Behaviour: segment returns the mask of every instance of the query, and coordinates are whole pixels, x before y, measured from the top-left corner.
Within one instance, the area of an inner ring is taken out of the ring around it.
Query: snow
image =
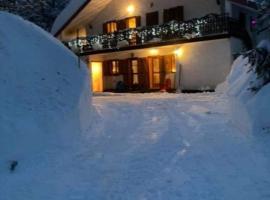
[[[18,199],[22,200],[35,199],[43,200],[47,199],[56,200],[117,200],[121,199],[136,200],[168,199],[173,200],[183,199],[188,200],[216,200],[239,199],[252,200],[256,199],[265,200],[269,199],[270,174],[269,147],[270,134],[256,137],[246,133],[244,134],[232,126],[230,116],[228,112],[226,99],[222,99],[219,95],[210,94],[164,94],[104,94],[93,96],[93,105],[96,112],[90,131],[84,134],[84,139],[77,148],[70,150],[68,155],[59,148],[59,156],[55,157],[55,150],[47,149],[45,155],[41,156],[37,155],[38,162],[31,161],[12,174],[2,172],[0,182],[0,193],[3,200],[11,200]]]
[[[254,80],[254,74],[248,72],[247,60],[240,56],[235,62],[230,75],[225,83],[219,87],[219,92],[198,94],[169,94],[165,93],[145,94],[113,94],[107,93],[95,94],[91,102],[88,75],[85,64],[78,65],[78,59],[59,42],[35,26],[9,14],[0,13],[0,25],[5,28],[0,30],[1,41],[0,46],[0,90],[1,94],[0,109],[0,200],[9,200],[125,200],[226,200],[230,199],[249,200],[269,200],[270,196],[270,134],[261,134],[269,132],[269,103],[270,85],[265,86],[256,95],[247,90],[249,81]],[[244,127],[249,122],[252,130],[255,126],[261,131],[251,132],[232,126],[239,122],[239,127]],[[19,164],[14,172],[8,171],[11,160],[17,160]],[[237,106],[232,107],[234,101]]]
[[[269,53],[270,51],[270,41],[265,39],[266,40],[262,40],[258,45],[258,48],[263,48],[267,50]]]
[[[224,93],[224,98],[228,98],[229,100],[230,107],[229,107],[232,120],[237,127],[244,132],[254,133],[257,134],[263,132],[269,132],[270,126],[270,107],[267,101],[269,101],[270,87],[269,85],[263,87],[260,91],[256,93],[251,90],[252,84],[254,85],[260,83],[254,70],[251,70],[252,66],[250,65],[247,57],[239,56],[233,64],[231,72],[226,81],[222,84],[217,89],[219,93]],[[259,43],[258,47],[267,49],[270,53],[270,42],[265,40]]]
[[[65,24],[84,4],[90,0],[71,0],[67,6],[59,15],[56,19],[53,25],[51,32],[54,36]]]
[[[0,12],[0,33],[1,38],[0,45],[0,58],[1,62],[0,71],[0,169],[0,200],[7,200],[26,199],[32,195],[33,199],[41,199],[39,198],[33,198],[41,191],[47,191],[42,189],[45,185],[49,184],[48,172],[51,172],[51,178],[55,168],[55,164],[60,165],[62,162],[76,146],[81,139],[80,135],[84,134],[90,126],[91,118],[91,96],[90,92],[88,71],[86,66],[82,62],[78,68],[78,58],[58,41],[40,28],[18,17],[2,12]],[[9,170],[10,162],[14,160],[18,161],[19,164],[17,168],[16,174],[10,174]],[[37,189],[34,192],[31,188]],[[43,178],[47,177],[46,182]]]

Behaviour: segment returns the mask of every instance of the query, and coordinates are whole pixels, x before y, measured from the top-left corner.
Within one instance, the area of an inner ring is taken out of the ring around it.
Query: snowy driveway
[[[90,196],[83,196],[79,199],[121,200],[207,200],[270,200],[270,172],[269,135],[261,135],[255,136],[239,132],[232,127],[226,110],[226,102],[220,98],[212,94],[179,95],[171,94],[128,94],[126,95],[104,96],[94,97],[94,106],[98,114],[92,128],[87,137],[86,151],[79,158],[86,162],[86,167],[90,169],[85,179]]]

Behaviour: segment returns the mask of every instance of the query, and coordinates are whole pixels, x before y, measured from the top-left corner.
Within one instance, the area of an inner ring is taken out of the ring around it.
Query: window
[[[112,33],[117,31],[117,22],[116,21],[113,21],[105,23],[103,29],[104,29],[103,32],[106,33]]]
[[[159,12],[157,11],[155,12],[147,13],[146,16],[146,24],[147,26],[151,26],[158,25],[159,23]]]
[[[136,28],[137,26],[137,24],[136,17],[134,17],[126,19],[126,24],[127,26],[126,27],[131,29],[132,28]]]
[[[139,73],[138,64],[138,60],[133,60],[131,61],[132,71],[132,84],[134,85],[139,84]]]
[[[180,6],[172,8],[168,9],[165,9],[163,15],[164,13],[163,19],[164,17],[164,23],[167,23],[173,20],[179,21],[183,21],[184,19],[184,8],[183,6]]]
[[[167,55],[169,56],[164,56],[164,61],[165,69],[166,73],[174,73],[176,72],[176,68],[175,57],[174,55]]]
[[[140,26],[141,24],[141,17],[139,16],[135,17],[132,17],[121,20],[120,20],[117,22],[118,26],[118,30],[122,30],[127,29],[136,28]]]
[[[159,87],[161,82],[161,79],[160,75],[161,71],[160,60],[159,58],[153,58],[153,83],[155,87]]]
[[[112,74],[115,75],[119,74],[119,62],[117,61],[112,61],[112,65],[111,70]]]

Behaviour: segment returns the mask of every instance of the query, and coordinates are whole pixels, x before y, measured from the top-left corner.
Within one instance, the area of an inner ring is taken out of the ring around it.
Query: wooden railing
[[[196,38],[202,38],[208,36],[214,35],[227,34],[231,32],[231,24],[236,24],[236,21],[231,19],[227,14],[219,15],[214,14],[210,14],[204,17],[182,22],[174,21],[161,25],[154,26],[148,27],[142,27],[133,29],[129,29],[117,32],[81,38],[71,41],[65,43],[70,49],[79,54],[84,53],[88,53],[105,50],[114,50],[120,49],[125,47],[140,46],[148,44],[165,42],[170,41],[188,40]]]

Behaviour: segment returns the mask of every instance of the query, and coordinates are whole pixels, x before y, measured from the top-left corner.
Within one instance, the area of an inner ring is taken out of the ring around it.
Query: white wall
[[[89,32],[92,34],[99,34],[103,32],[102,25],[106,22],[112,20],[116,20],[123,19],[130,16],[128,15],[127,8],[129,4],[135,5],[135,11],[131,16],[142,16],[142,26],[144,26],[146,21],[145,17],[146,13],[150,12],[159,11],[160,23],[161,25],[163,22],[163,10],[169,8],[180,6],[184,6],[184,19],[186,20],[194,18],[203,16],[210,13],[220,13],[221,9],[216,0],[114,0],[92,21],[88,23],[94,28]],[[155,5],[151,8],[151,2]]]
[[[173,54],[176,49],[183,48],[183,54],[179,59],[178,57],[178,62],[182,64],[181,83],[181,89],[188,90],[215,89],[217,85],[225,81],[226,77],[229,73],[231,68],[232,60],[232,49],[234,49],[235,44],[235,40],[227,39],[222,39],[206,41],[174,45],[155,48],[159,51],[158,55],[164,55]],[[104,54],[92,55],[89,59],[93,61],[101,61],[113,59],[124,59],[131,58],[131,55],[135,57],[144,57],[153,56],[150,52],[151,49],[143,49],[139,50],[134,50],[119,52],[110,53]]]
[[[207,41],[202,42],[190,43],[183,45],[184,54],[179,60],[182,66],[181,83],[181,88],[187,90],[213,89],[221,82],[225,81],[226,77],[229,73],[231,68],[232,59],[231,54],[231,44],[230,39],[221,39],[217,40]]]
[[[238,38],[232,37],[231,40],[231,54],[235,56],[236,55],[238,56],[241,52],[245,51],[245,47],[246,49],[245,45],[242,40]],[[236,57],[233,57],[233,61],[235,58]]]

